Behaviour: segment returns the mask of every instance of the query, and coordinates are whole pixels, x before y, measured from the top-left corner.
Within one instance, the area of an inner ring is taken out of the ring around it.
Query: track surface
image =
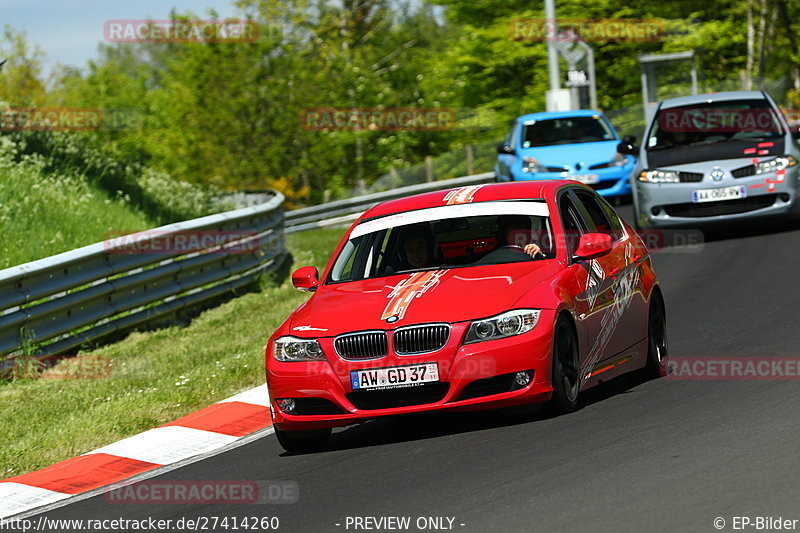
[[[800,388],[796,381],[643,381],[625,376],[584,395],[584,407],[575,413],[557,418],[495,413],[420,416],[375,422],[335,431],[330,452],[298,456],[283,455],[273,435],[161,476],[165,480],[295,480],[300,486],[300,503],[289,505],[170,505],[154,506],[109,504],[100,496],[49,512],[49,518],[169,518],[213,516],[278,516],[282,532],[345,531],[346,516],[411,516],[454,516],[456,532],[506,531],[715,531],[713,519],[723,516],[730,531],[732,515],[800,517],[800,462],[798,458]],[[800,259],[800,230],[795,226],[754,223],[756,230],[734,229],[712,237],[701,253],[655,253],[655,263],[667,304],[671,356],[796,356],[800,289],[796,276]],[[629,218],[629,205],[619,210]]]

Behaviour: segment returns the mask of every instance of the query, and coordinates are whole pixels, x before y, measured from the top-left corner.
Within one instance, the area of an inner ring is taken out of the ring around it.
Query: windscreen
[[[565,144],[610,141],[616,138],[611,128],[605,120],[597,114],[590,116],[578,116],[532,121],[523,125],[522,140],[522,148]]]
[[[682,147],[690,147],[716,143],[770,139],[782,137],[784,131],[776,112],[766,99],[741,100],[703,103],[660,110],[654,121],[647,143],[647,149],[651,151]]]
[[[542,201],[532,202],[499,202],[435,208],[410,212],[365,222],[354,230],[336,260],[329,276],[329,282],[342,282],[381,277],[424,270],[534,261],[554,258],[556,251],[546,204]],[[530,253],[530,244],[536,244],[542,251],[537,254]],[[523,206],[514,209],[514,204]]]

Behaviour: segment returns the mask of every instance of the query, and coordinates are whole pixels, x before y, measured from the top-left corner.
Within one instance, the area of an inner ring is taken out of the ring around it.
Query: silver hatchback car
[[[635,224],[643,228],[696,225],[703,223],[777,215],[794,215],[798,210],[798,164],[800,152],[784,116],[772,98],[763,91],[738,91],[696,95],[667,100],[660,103],[648,125],[642,147],[635,146],[635,138],[626,137],[618,147],[620,153],[638,156],[638,161],[631,176]]]

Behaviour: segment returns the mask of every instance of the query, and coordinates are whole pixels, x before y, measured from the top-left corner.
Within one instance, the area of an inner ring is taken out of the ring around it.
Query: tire
[[[668,347],[666,325],[666,313],[663,298],[658,290],[654,289],[651,296],[648,317],[648,349],[647,360],[644,369],[644,374],[649,378],[655,379],[666,375],[668,368]]]
[[[323,451],[327,448],[332,430],[331,428],[297,431],[283,431],[275,428],[275,433],[279,443],[287,452],[294,453],[306,453]]]
[[[578,402],[580,383],[578,353],[578,345],[574,329],[568,320],[562,317],[557,320],[554,333],[552,364],[552,378],[553,394],[547,408],[554,414],[563,414],[575,411],[578,406]]]

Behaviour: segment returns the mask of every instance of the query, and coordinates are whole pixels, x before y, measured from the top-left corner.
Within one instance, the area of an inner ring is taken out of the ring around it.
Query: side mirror
[[[609,235],[601,233],[589,233],[581,236],[578,247],[574,255],[582,259],[593,259],[608,254],[612,249],[612,240]]]
[[[500,154],[513,154],[515,153],[513,149],[509,146],[503,143],[499,143],[497,146],[497,153]]]
[[[800,141],[800,129],[795,129],[797,130],[792,131],[791,135],[794,140],[796,141]]]
[[[319,284],[319,276],[317,268],[313,266],[306,266],[296,270],[292,275],[292,284],[299,290],[307,292],[315,292]]]
[[[629,155],[638,156],[639,152],[639,147],[635,145],[636,140],[636,136],[626,136],[622,138],[622,142],[617,145],[617,152],[625,155]]]

